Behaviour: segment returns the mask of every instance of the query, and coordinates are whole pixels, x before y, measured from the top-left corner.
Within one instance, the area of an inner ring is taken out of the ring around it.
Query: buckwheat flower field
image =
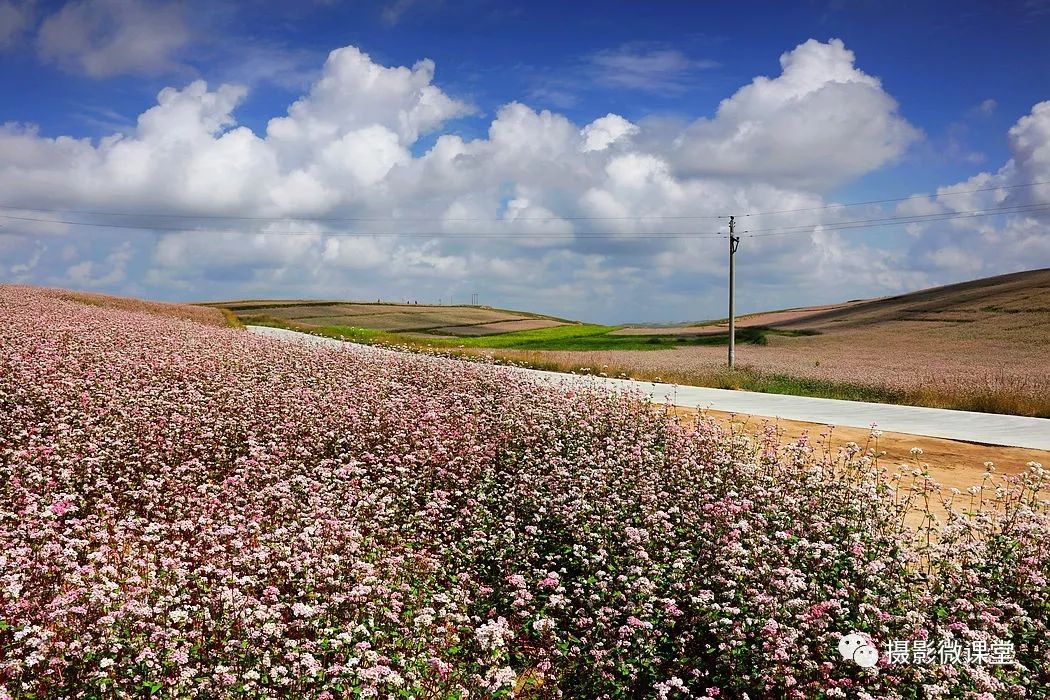
[[[918,471],[881,464],[861,446],[830,455],[807,443],[779,444],[773,433],[733,434],[712,422],[685,422],[634,397],[538,386],[512,369],[419,355],[305,348],[145,307],[82,303],[53,291],[0,286],[0,698],[481,698],[1046,698],[1050,690],[1050,525],[1039,464],[1020,477],[989,476],[973,493],[944,493]],[[1012,664],[888,663],[868,669],[841,659],[838,638],[854,631],[880,649],[891,640],[1000,640],[1015,645]]]

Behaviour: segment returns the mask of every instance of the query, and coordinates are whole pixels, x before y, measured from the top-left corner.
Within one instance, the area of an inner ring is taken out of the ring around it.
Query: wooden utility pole
[[[734,368],[735,362],[735,255],[741,239],[735,235],[735,217],[730,215],[729,222],[729,312],[728,365],[730,369]]]

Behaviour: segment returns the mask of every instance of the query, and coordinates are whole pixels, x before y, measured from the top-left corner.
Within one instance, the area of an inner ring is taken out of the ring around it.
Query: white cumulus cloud
[[[248,91],[240,85],[197,82],[164,89],[131,129],[98,140],[41,136],[31,124],[0,126],[0,190],[23,218],[48,217],[28,207],[124,212],[130,216],[77,215],[99,227],[44,225],[7,220],[5,253],[22,265],[18,273],[51,284],[106,286],[116,291],[141,283],[154,293],[199,297],[295,296],[436,299],[482,291],[484,299],[588,318],[693,318],[720,313],[725,262],[724,239],[710,237],[725,227],[725,213],[820,208],[828,191],[898,159],[919,134],[901,115],[895,101],[839,41],[810,41],[782,55],[780,76],[756,78],[723,101],[715,114],[681,123],[609,113],[584,123],[516,101],[501,106],[474,139],[456,132],[456,120],[477,114],[474,106],[438,87],[433,62],[424,59],[411,66],[383,66],[355,46],[333,50],[310,88],[258,133],[238,123],[237,111]],[[1018,264],[1050,263],[1045,218],[1021,213],[1002,221],[925,223],[903,244],[881,245],[877,235],[863,239],[820,227],[844,213],[818,210],[774,217],[763,226],[808,225],[795,236],[745,238],[742,308],[826,300],[876,294],[971,274],[976,258],[989,273]],[[1050,103],[1042,103],[1015,125],[1009,136],[1013,158],[1000,169],[954,186],[959,190],[1050,179]],[[1000,203],[1049,201],[1050,186],[954,197],[917,197],[901,206],[904,213],[940,213]],[[41,244],[66,253],[38,257]]]
[[[621,139],[638,133],[639,129],[636,125],[618,115],[610,113],[604,117],[595,120],[584,128],[581,132],[583,138],[582,151],[597,151],[602,150]]]
[[[878,79],[856,68],[854,55],[837,39],[824,44],[812,39],[781,56],[782,73],[774,78],[758,77],[721,103],[714,118],[696,120],[675,138],[675,162],[680,171],[687,174],[746,176],[769,180],[803,182],[813,187],[828,188],[869,172],[899,157],[920,133],[899,115],[897,102],[883,90]]]
[[[949,215],[1007,209],[1004,224],[999,217],[978,216],[954,219],[946,224],[923,224],[914,244],[913,257],[933,268],[993,273],[1050,264],[1050,183],[1050,146],[1050,100],[1037,104],[1011,127],[1007,135],[1011,158],[995,172],[982,172],[964,181],[939,188],[934,196],[911,199],[898,208],[904,214],[942,214]]]

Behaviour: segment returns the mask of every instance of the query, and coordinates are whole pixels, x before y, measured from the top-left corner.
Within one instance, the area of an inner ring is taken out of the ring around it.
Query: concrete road
[[[880,430],[994,445],[1050,450],[1050,419],[906,406],[674,385],[650,382],[575,375],[536,370],[518,369],[544,383],[563,384],[567,381],[602,386],[615,390],[636,390],[656,401],[680,406],[857,428],[869,428],[875,423]],[[251,332],[306,344],[363,348],[367,347],[280,329],[249,326]]]

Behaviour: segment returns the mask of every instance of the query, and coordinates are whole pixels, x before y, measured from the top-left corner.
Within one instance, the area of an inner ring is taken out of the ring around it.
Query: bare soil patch
[[[880,462],[891,468],[899,464],[914,468],[927,468],[933,479],[947,488],[957,488],[963,491],[971,486],[980,484],[986,470],[985,462],[993,462],[997,473],[1013,475],[1026,471],[1028,462],[1037,462],[1045,466],[1050,465],[1050,452],[1012,447],[992,446],[902,433],[884,432],[876,440],[872,439],[870,430],[707,410],[703,411],[684,407],[674,407],[674,414],[691,419],[699,413],[723,423],[731,423],[735,428],[755,433],[771,425],[783,439],[794,440],[805,434],[813,444],[833,452],[853,442],[864,448],[871,447],[876,449]],[[922,455],[911,454],[912,448],[922,449]]]
[[[240,301],[215,304],[240,314],[249,320],[253,317],[267,318],[309,327],[344,326],[383,331],[432,334],[440,336],[478,336],[563,325],[566,321],[535,314],[486,307],[315,301],[286,302],[278,301]]]

